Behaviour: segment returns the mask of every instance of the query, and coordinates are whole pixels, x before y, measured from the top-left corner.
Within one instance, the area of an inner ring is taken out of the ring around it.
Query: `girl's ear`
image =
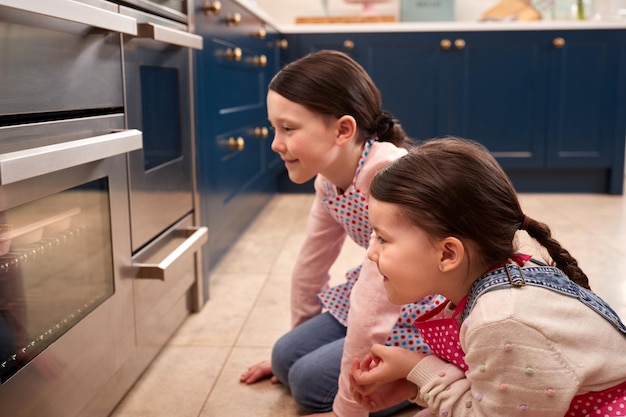
[[[447,272],[456,269],[462,262],[465,252],[465,248],[462,242],[458,238],[452,237],[447,237],[440,242],[441,257],[440,262],[440,270],[443,272]]]
[[[356,121],[353,116],[348,115],[344,115],[338,119],[336,123],[337,129],[337,136],[335,140],[336,145],[340,146],[350,141],[354,138],[357,133],[357,125]]]

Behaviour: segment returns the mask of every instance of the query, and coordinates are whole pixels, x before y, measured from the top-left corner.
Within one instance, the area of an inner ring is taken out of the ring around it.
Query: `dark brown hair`
[[[390,164],[374,177],[370,186],[371,196],[377,200],[398,205],[402,216],[435,238],[456,237],[476,250],[478,259],[473,260],[487,267],[502,265],[515,253],[515,233],[522,228],[533,238],[546,248],[554,264],[573,281],[585,288],[589,288],[588,278],[579,267],[576,260],[553,238],[549,227],[545,224],[525,216],[519,203],[515,189],[508,177],[492,155],[481,145],[473,141],[457,138],[444,138],[427,141],[414,148],[406,155]]]
[[[382,101],[380,92],[363,67],[347,55],[338,51],[322,50],[310,54],[286,65],[273,77],[268,88],[289,100],[302,105],[312,111],[337,118],[348,115],[355,118],[359,132],[359,140],[364,141],[375,136],[378,140],[390,142],[398,146],[406,146],[408,139],[398,122],[390,113],[382,110]]]

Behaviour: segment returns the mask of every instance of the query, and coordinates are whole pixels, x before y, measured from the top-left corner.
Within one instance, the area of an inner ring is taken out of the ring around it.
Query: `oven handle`
[[[1,0],[0,5],[11,7],[17,9],[50,17],[58,18],[107,30],[133,35],[137,35],[136,19],[83,3],[67,0]]]
[[[7,153],[0,155],[0,185],[6,185],[41,175],[99,160],[132,151],[142,148],[142,131],[131,129],[113,133],[25,150]]]
[[[177,229],[176,232],[181,233],[185,233],[189,236],[178,246],[163,259],[150,262],[133,262],[133,267],[138,267],[136,278],[167,280],[168,271],[173,264],[187,254],[191,254],[197,251],[202,245],[208,241],[208,229],[205,225],[197,228],[187,228]]]
[[[166,43],[178,46],[200,50],[203,50],[203,37],[187,32],[162,26],[149,22],[147,23],[139,23],[137,26],[137,36],[143,38],[147,38]]]

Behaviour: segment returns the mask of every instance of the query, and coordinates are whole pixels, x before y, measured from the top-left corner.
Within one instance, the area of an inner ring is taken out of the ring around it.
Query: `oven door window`
[[[147,66],[140,66],[142,109],[142,125],[145,138],[150,138],[144,142],[144,167],[146,171],[182,157],[182,144],[180,120],[179,86],[178,71],[174,68]]]
[[[103,178],[0,212],[0,379],[3,383],[12,375],[114,293],[114,280],[108,180]]]

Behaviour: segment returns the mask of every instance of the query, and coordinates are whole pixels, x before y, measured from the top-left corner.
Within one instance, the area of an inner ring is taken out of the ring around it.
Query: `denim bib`
[[[594,293],[574,283],[557,268],[549,266],[521,267],[515,263],[510,263],[486,274],[472,285],[466,305],[461,316],[464,321],[474,306],[478,297],[492,290],[530,285],[545,288],[577,299],[599,314],[626,336],[626,327],[617,314],[608,304]]]

